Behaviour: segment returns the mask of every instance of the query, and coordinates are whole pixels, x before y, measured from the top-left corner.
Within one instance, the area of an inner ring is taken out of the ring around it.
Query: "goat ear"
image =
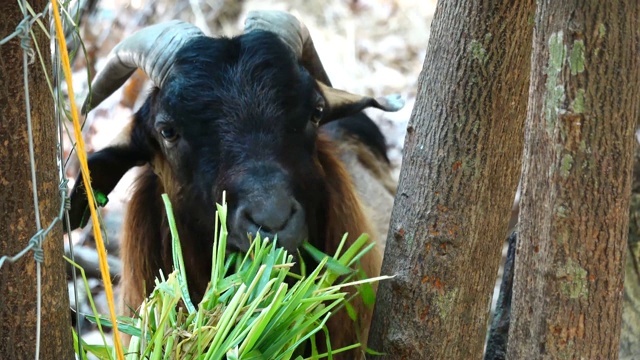
[[[129,125],[111,145],[93,154],[88,157],[88,166],[91,179],[91,186],[93,190],[97,206],[105,206],[108,201],[107,195],[111,192],[125,173],[134,166],[142,165],[149,160],[148,153],[139,147],[134,145],[132,129]],[[70,230],[65,228],[65,232],[86,226],[90,216],[88,205],[87,194],[81,173],[77,178],[70,196],[70,208],[69,212]]]
[[[376,98],[368,97],[354,94],[341,90],[335,89],[326,85],[319,81],[317,81],[320,90],[325,100],[325,108],[322,123],[326,123],[344,117],[355,114],[364,109],[370,107],[374,107],[385,111],[394,112],[399,110],[406,104],[399,94]]]

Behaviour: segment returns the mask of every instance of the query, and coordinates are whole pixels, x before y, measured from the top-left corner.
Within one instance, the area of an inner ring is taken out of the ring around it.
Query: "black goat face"
[[[316,128],[322,114],[324,100],[314,80],[303,67],[299,66],[287,47],[275,36],[267,32],[256,32],[233,39],[214,39],[203,37],[195,38],[183,53],[178,55],[171,75],[161,89],[155,91],[139,114],[155,148],[154,167],[178,211],[184,211],[201,226],[208,223],[213,225],[214,201],[220,201],[225,190],[230,209],[229,218],[230,246],[244,251],[249,245],[247,233],[261,233],[272,238],[277,234],[279,244],[292,251],[316,229],[311,223],[323,189],[319,171],[314,160]]]
[[[226,190],[229,209],[230,248],[245,250],[249,243],[247,234],[259,232],[272,238],[277,234],[279,244],[292,252],[305,238],[317,245],[325,216],[322,210],[326,199],[324,171],[316,154],[317,128],[328,121],[352,115],[369,106],[396,112],[404,103],[398,96],[373,99],[334,89],[311,76],[301,58],[274,33],[258,30],[230,39],[205,37],[190,25],[178,21],[143,30],[115,48],[106,69],[96,76],[93,96],[86,100],[83,112],[98,104],[124,82],[136,67],[143,68],[157,85],[131,123],[116,142],[88,158],[93,190],[106,194],[110,193],[124,173],[134,166],[150,164],[174,206],[178,227],[203,240],[213,238],[215,202],[220,202]],[[82,181],[77,181],[71,197],[71,230],[81,226],[87,217],[87,201]],[[162,53],[163,45],[173,50]]]

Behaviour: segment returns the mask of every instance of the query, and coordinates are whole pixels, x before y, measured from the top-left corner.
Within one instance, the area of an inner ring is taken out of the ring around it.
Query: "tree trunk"
[[[633,174],[632,193],[630,202],[629,223],[629,234],[625,270],[622,325],[620,343],[620,360],[632,360],[640,358],[640,147],[636,144]]]
[[[539,0],[536,14],[529,109],[527,118],[519,230],[508,353],[508,359],[614,359],[618,357],[623,285],[623,266],[627,244],[629,201],[634,143],[634,128],[639,111],[640,57],[638,53],[640,6],[636,0],[615,0],[600,2]]]
[[[385,359],[481,359],[493,287],[501,256],[501,249],[520,173],[523,133],[530,66],[532,23],[535,8],[534,1],[472,1],[452,0],[439,2],[432,25],[431,38],[419,82],[418,97],[407,131],[403,164],[388,237],[382,273],[396,275],[394,279],[380,283],[369,345],[372,349],[386,353]]]
[[[0,255],[14,255],[26,246],[36,230],[29,157],[23,77],[23,55],[19,39],[15,38],[0,47],[0,215]],[[32,251],[15,263],[5,263],[0,270],[0,359],[35,359],[36,333],[36,264]],[[64,263],[61,225],[57,226],[43,241],[44,261],[42,265],[42,299],[40,359],[73,359],[70,314]],[[58,214],[60,204],[59,183],[56,154],[57,131],[53,115],[53,103],[41,65],[37,59],[29,68],[30,94],[40,213],[42,226],[46,227]],[[11,33],[23,18],[16,1],[0,1],[0,40]],[[49,40],[38,26],[33,26],[46,65],[50,66]],[[29,1],[34,9],[43,9],[47,0]]]

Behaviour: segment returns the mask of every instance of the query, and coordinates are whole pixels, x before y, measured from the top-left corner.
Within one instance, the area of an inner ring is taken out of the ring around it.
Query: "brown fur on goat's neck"
[[[324,173],[328,199],[326,212],[327,222],[325,235],[326,253],[333,254],[337,249],[344,233],[350,233],[346,244],[351,245],[363,232],[369,234],[371,241],[375,241],[371,225],[363,210],[362,205],[349,173],[337,156],[335,144],[321,134],[316,143],[318,154],[318,161]],[[362,260],[362,266],[368,276],[379,276],[381,256],[374,247]]]
[[[157,185],[157,177],[147,165],[132,186],[132,196],[127,208],[123,228],[124,228],[120,251],[123,264],[123,271],[121,285],[121,313],[128,316],[132,315],[132,310],[137,310],[137,308],[154,287],[154,280],[163,266],[163,256],[161,243],[163,215],[161,211],[160,202],[162,191]]]
[[[372,228],[365,214],[349,173],[337,156],[335,143],[321,135],[316,143],[318,151],[318,160],[324,172],[328,196],[327,207],[326,254],[334,254],[344,233],[350,233],[346,245],[351,245],[364,232],[371,236],[370,241],[376,241]],[[327,325],[332,342],[332,347],[336,349],[360,342],[363,348],[335,355],[333,359],[359,359],[364,358],[363,351],[366,345],[373,309],[367,307],[357,295],[352,304],[358,315],[358,322],[354,325],[345,310],[341,310],[330,318]],[[382,255],[379,247],[377,245],[361,258],[361,265],[368,277],[374,277],[379,275],[382,261]],[[356,324],[360,331],[356,331]]]
[[[161,268],[167,275],[171,268],[171,257],[166,242],[170,239],[165,221],[164,209],[160,195],[165,191],[161,181],[148,165],[136,180],[126,214],[121,250],[123,265],[121,314],[132,315],[131,309],[135,310],[153,289],[155,278]],[[348,172],[336,154],[336,146],[332,141],[320,134],[317,140],[317,164],[321,169],[325,180],[327,195],[325,214],[326,218],[326,228],[324,229],[325,251],[329,254],[334,254],[344,234],[349,233],[347,246],[351,245],[363,232],[373,236],[369,222],[364,213],[355,188]],[[373,309],[366,307],[357,296],[353,303],[359,317],[358,321],[359,333],[354,326],[348,326],[353,323],[346,311],[342,310],[332,316],[327,324],[334,349],[360,342],[365,345]],[[203,265],[210,266],[210,255],[203,256],[190,260],[191,265],[187,270],[191,288],[199,288],[208,281],[210,270],[201,271]],[[378,247],[375,247],[361,259],[363,269],[370,278],[379,275],[382,257]],[[334,359],[362,359],[362,349],[334,355]],[[196,253],[202,254],[201,249],[190,249],[188,243],[183,242],[183,251],[185,256]],[[190,239],[182,227],[178,224],[182,239]]]
[[[162,192],[175,193],[176,189],[163,187],[162,178],[167,179],[167,174],[158,174],[157,168],[146,166],[135,181],[132,196],[128,206],[125,219],[121,250],[124,273],[122,277],[122,303],[121,310],[124,315],[131,315],[131,307],[134,311],[151,292],[155,286],[155,280],[159,275],[159,269],[167,276],[173,271],[171,237],[163,202],[161,198]],[[181,222],[179,214],[175,214],[176,222],[183,246],[183,255],[192,301],[199,302],[207,286],[211,269],[211,254],[204,251],[202,242],[207,240],[199,236],[192,236],[193,232]],[[189,244],[195,246],[185,246]]]

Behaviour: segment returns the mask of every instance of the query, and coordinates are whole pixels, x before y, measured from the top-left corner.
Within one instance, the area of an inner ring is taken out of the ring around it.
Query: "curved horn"
[[[248,33],[252,31],[259,30],[269,31],[278,35],[292,50],[298,59],[300,59],[302,64],[314,78],[331,87],[329,78],[321,62],[306,26],[294,16],[286,12],[278,11],[250,11],[245,21],[244,32]]]
[[[332,88],[331,83],[314,46],[307,27],[294,16],[286,12],[278,11],[252,11],[247,16],[245,23],[245,33],[257,30],[269,31],[278,35],[292,50],[301,63],[315,79],[326,101],[326,111],[321,124],[356,113],[368,107],[374,107],[386,111],[399,111],[404,105],[404,101],[401,96],[396,94],[382,97],[374,98],[352,94],[347,92]]]
[[[81,114],[85,114],[104,100],[120,87],[131,75],[137,68],[141,68],[158,87],[162,86],[173,65],[176,55],[185,43],[194,37],[204,35],[200,29],[191,24],[176,20],[147,27],[135,33],[118,44],[110,53],[105,68],[97,74],[93,82],[91,94],[85,100]]]

